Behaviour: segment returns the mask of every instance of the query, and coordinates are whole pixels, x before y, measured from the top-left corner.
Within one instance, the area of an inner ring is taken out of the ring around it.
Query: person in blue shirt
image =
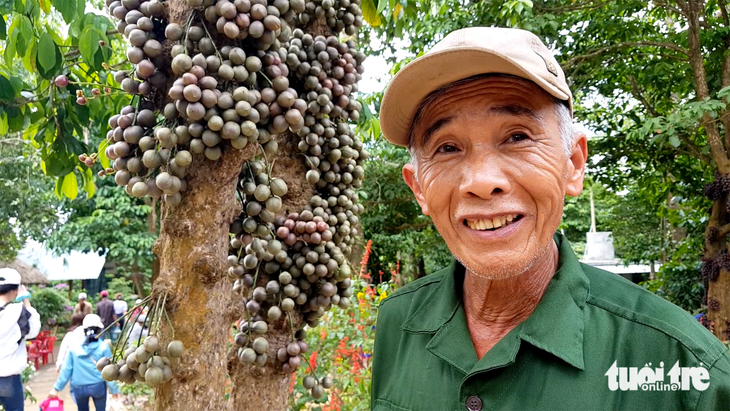
[[[109,347],[104,341],[100,340],[101,332],[104,328],[103,324],[99,316],[95,314],[88,314],[83,321],[83,327],[86,338],[84,342],[69,348],[68,354],[62,369],[56,382],[49,394],[51,398],[58,396],[58,392],[62,390],[70,380],[79,411],[89,411],[89,399],[93,399],[96,410],[106,410],[107,384],[111,393],[116,397],[119,392],[116,382],[107,382],[103,380],[101,373],[96,366],[97,361],[105,357],[111,357],[112,353]]]

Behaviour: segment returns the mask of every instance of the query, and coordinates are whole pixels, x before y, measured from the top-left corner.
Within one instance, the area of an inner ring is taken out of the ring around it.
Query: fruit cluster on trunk
[[[335,304],[347,308],[351,296],[348,259],[359,234],[358,215],[364,211],[357,194],[365,174],[361,163],[369,156],[350,123],[358,120],[362,106],[354,97],[363,69],[364,54],[356,49],[355,36],[363,20],[358,0],[107,0],[108,13],[118,19],[117,28],[130,43],[126,54],[135,69],[114,74],[124,90],[135,95],[133,103],[111,118],[105,154],[114,161],[110,175],[133,196],[160,198],[163,203],[160,238],[155,246],[161,269],[153,287],[153,299],[164,297],[165,318],[154,331],[162,341],[180,339],[187,353],[173,369],[172,381],[157,388],[157,409],[224,409],[224,391],[229,375],[232,392],[228,406],[237,409],[284,409],[291,373],[302,364],[307,351],[304,325],[316,326],[320,317]],[[332,383],[330,379],[310,377],[305,384],[318,399]]]

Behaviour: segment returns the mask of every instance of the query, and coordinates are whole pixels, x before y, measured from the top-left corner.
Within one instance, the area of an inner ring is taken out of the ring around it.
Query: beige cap
[[[550,51],[536,35],[525,30],[493,27],[474,27],[457,30],[449,34],[424,55],[411,62],[399,71],[388,86],[383,97],[380,112],[381,129],[386,139],[397,145],[408,146],[410,128],[417,109],[422,100],[435,90],[450,83],[476,75],[490,73],[499,73],[512,75],[531,80],[550,94],[561,100],[568,100],[572,115],[572,95],[563,72],[558,63]]]

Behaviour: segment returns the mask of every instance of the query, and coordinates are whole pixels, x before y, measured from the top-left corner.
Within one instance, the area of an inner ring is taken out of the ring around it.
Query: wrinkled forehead
[[[466,112],[477,111],[485,115],[498,114],[521,116],[541,121],[545,119],[544,109],[551,107],[554,103],[554,98],[532,81],[511,75],[490,73],[471,77],[451,83],[432,92],[419,104],[409,132],[409,147],[415,147],[424,145],[423,136],[434,124],[440,122],[447,116],[457,116]],[[463,104],[466,100],[470,104]]]

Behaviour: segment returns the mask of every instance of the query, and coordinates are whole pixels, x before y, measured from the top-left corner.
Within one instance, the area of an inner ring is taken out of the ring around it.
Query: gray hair
[[[488,77],[504,77],[517,79],[525,81],[530,81],[513,75],[488,73],[474,76],[463,79],[450,83],[439,88],[430,93],[418,106],[409,131],[409,139],[408,150],[411,158],[410,162],[417,169],[417,148],[414,142],[414,132],[415,126],[419,121],[423,115],[427,107],[443,96],[452,89]],[[559,130],[566,157],[570,158],[572,151],[572,147],[577,131],[574,126],[573,120],[567,102],[556,98],[552,97],[555,107]]]

